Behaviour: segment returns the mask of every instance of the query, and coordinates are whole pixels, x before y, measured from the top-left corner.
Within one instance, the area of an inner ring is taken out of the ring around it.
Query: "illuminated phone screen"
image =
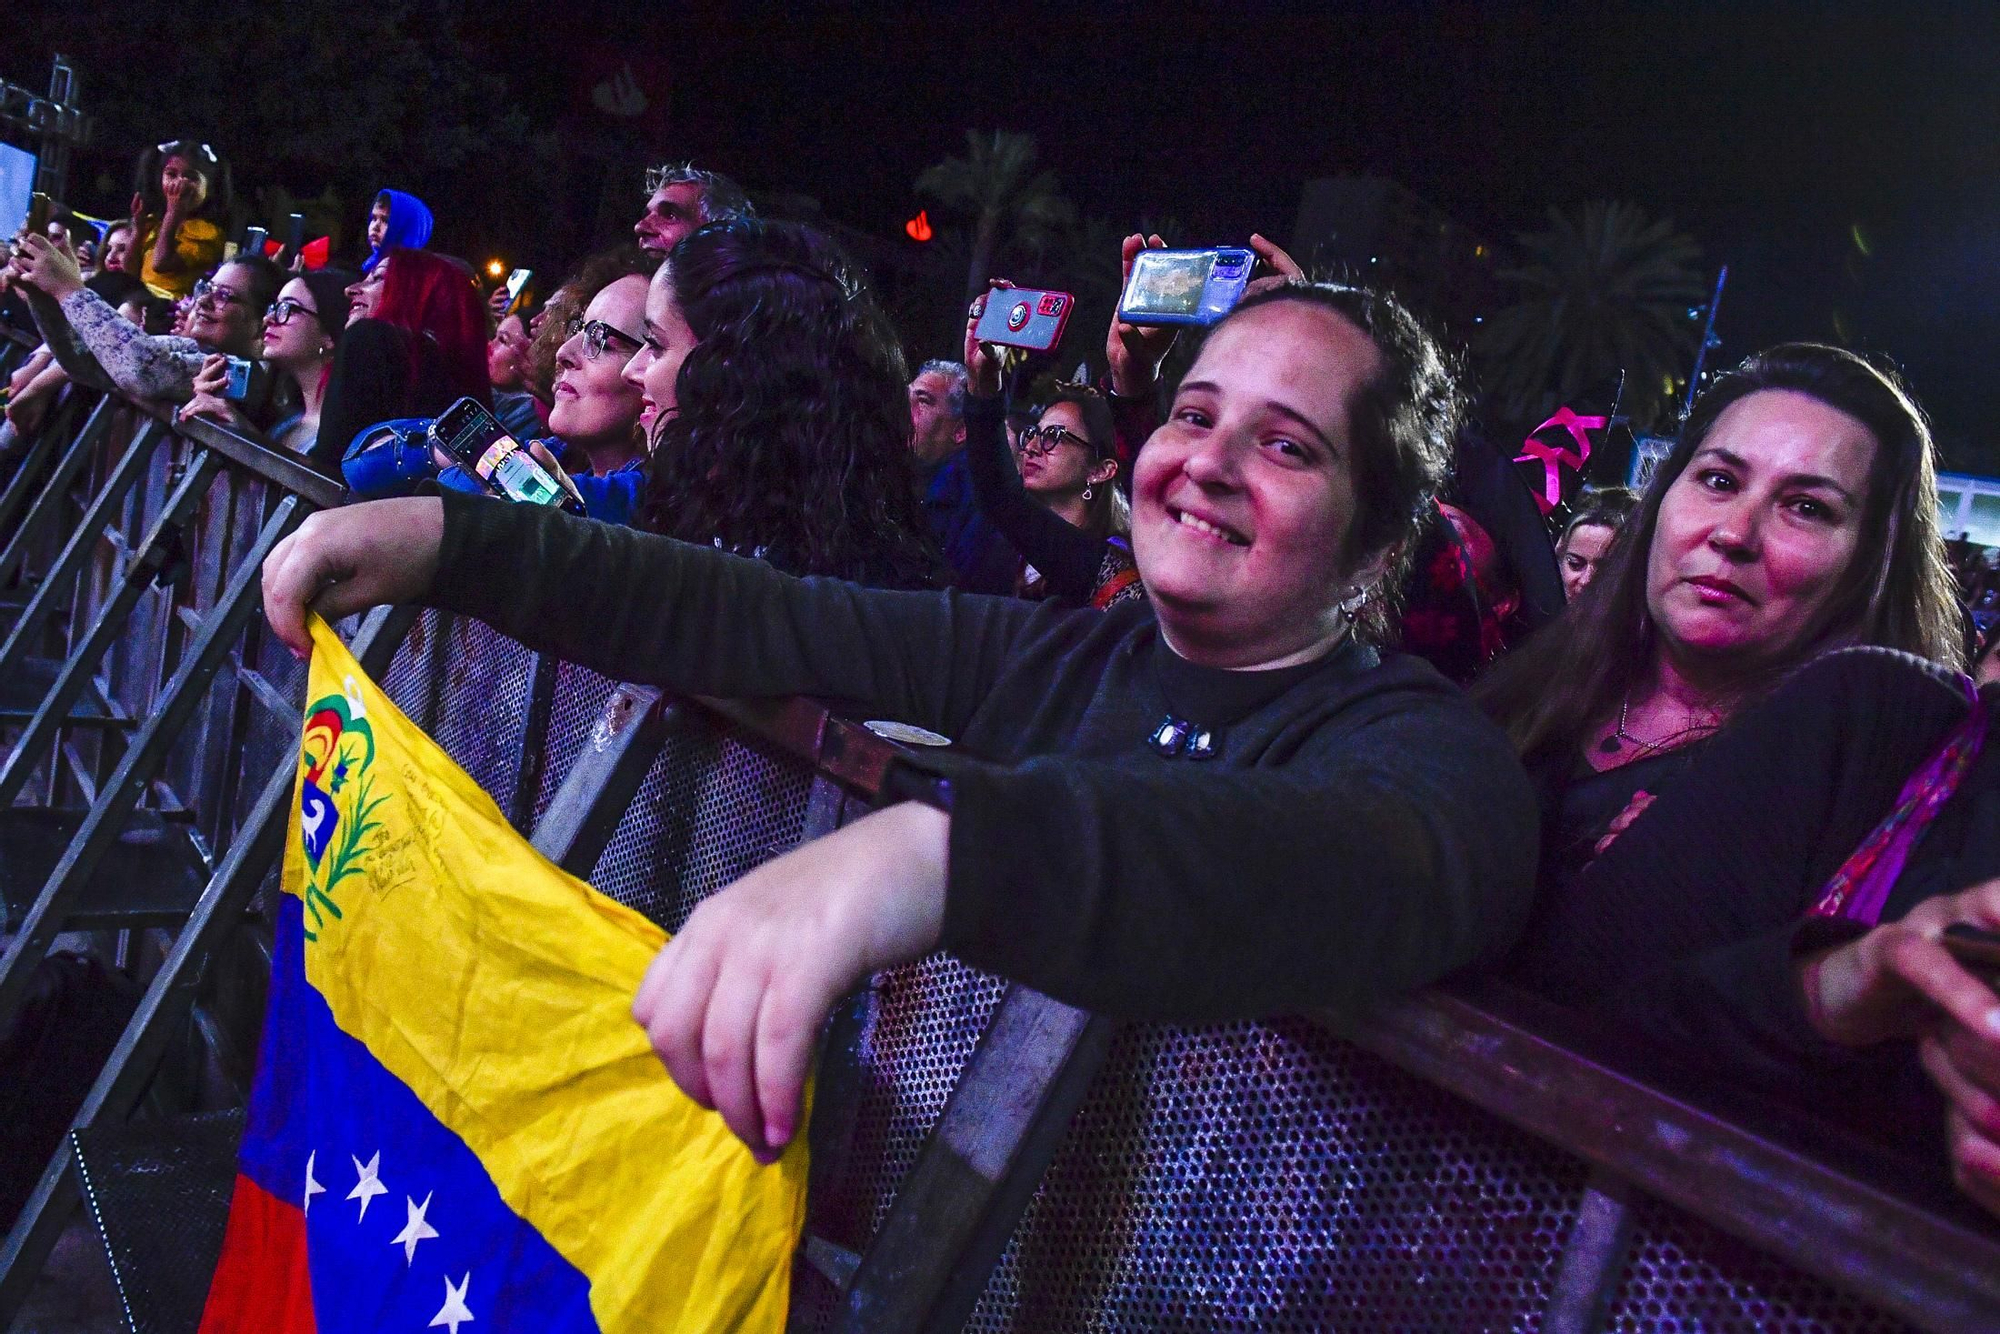
[[[1129,309],[1176,315],[1191,316],[1198,312],[1214,259],[1212,253],[1174,254],[1142,254],[1135,261],[1127,305]]]

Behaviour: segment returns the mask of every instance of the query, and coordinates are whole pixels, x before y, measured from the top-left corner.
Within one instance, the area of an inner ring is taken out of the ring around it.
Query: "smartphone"
[[[1256,256],[1248,249],[1222,248],[1205,250],[1143,250],[1136,256],[1117,311],[1120,320],[1137,325],[1210,325],[1220,320],[1240,301],[1250,280]]]
[[[28,234],[46,236],[47,228],[53,209],[52,201],[49,195],[43,192],[36,191],[31,194],[30,206],[26,221],[26,230]]]
[[[240,402],[249,397],[256,365],[251,359],[233,356],[225,357],[229,378],[221,396],[228,400]]]
[[[996,287],[991,290],[985,310],[974,331],[979,341],[1043,352],[1053,349],[1059,342],[1074,305],[1074,297],[1066,292]]]
[[[1956,961],[1988,982],[2000,980],[2000,935],[1963,924],[1947,927],[1941,939],[1943,946]]]
[[[430,443],[499,495],[518,502],[581,509],[574,491],[553,475],[504,429],[486,408],[470,396],[459,399],[433,422],[428,433]]]
[[[261,226],[252,226],[246,229],[242,253],[253,256],[260,256],[264,254],[267,229]]]
[[[288,259],[297,257],[301,251],[304,239],[304,218],[302,213],[294,212],[289,214],[287,240],[284,252]]]
[[[507,304],[502,313],[501,319],[515,313],[533,276],[533,271],[525,268],[517,268],[512,271],[506,281]]]

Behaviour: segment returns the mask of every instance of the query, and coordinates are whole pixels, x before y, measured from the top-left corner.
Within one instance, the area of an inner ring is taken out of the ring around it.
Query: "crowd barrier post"
[[[73,595],[98,542],[131,488],[143,476],[151,455],[166,435],[163,425],[149,420],[136,432],[131,442],[114,462],[102,486],[90,500],[47,572],[40,578],[0,648],[0,682],[14,679],[50,618]],[[0,556],[0,583],[10,577],[22,561],[35,524],[24,521]],[[53,483],[36,510],[59,503],[62,488]],[[86,428],[71,454],[93,452],[95,447]]]
[[[264,784],[239,833],[188,916],[72,1122],[71,1130],[44,1169],[35,1189],[0,1246],[0,1330],[14,1317],[79,1203],[75,1137],[129,1118],[185,1019],[193,1012],[198,990],[226,935],[240,922],[280,850],[296,783],[297,757],[289,748]],[[363,667],[373,674],[385,668],[415,616],[415,609],[383,607],[370,614],[350,646]]]
[[[220,603],[204,621],[150,715],[135,730],[130,743],[0,960],[0,1030],[11,1025],[33,970],[65,923],[66,913],[118,837],[227,650],[243,632],[257,606],[263,558],[305,518],[306,506],[294,495],[280,499],[227,586]],[[107,616],[70,662],[36,719],[39,724],[75,697],[64,698],[65,681],[72,680],[98,640]],[[25,745],[17,749],[0,772],[0,809],[18,795],[28,753]],[[190,487],[204,487],[217,464],[202,466],[214,456],[204,451],[177,493],[169,514],[181,512]],[[138,594],[129,576],[112,605],[128,610]],[[158,531],[146,544],[149,554],[162,551]],[[155,560],[134,558],[133,566],[149,570]]]
[[[195,453],[164,505],[150,532],[128,557],[111,596],[98,607],[87,634],[73,646],[48,691],[0,768],[0,810],[14,805],[54,737],[88,687],[105,654],[126,631],[129,617],[144,591],[176,558],[185,530],[223,464],[213,453],[203,450]],[[0,1026],[9,1018],[5,963],[0,963]]]
[[[24,450],[21,461],[0,493],[0,534],[7,542],[5,557],[0,557],[0,584],[12,577],[20,558],[16,550],[16,536],[26,517],[40,502],[61,491],[61,486],[44,486],[44,474],[55,451],[61,446],[65,452],[57,467],[57,475],[73,478],[108,428],[116,405],[108,395],[92,407],[82,432],[74,436],[69,434],[83,408],[83,391],[74,385],[67,388],[41,429]],[[31,508],[31,499],[39,503]]]

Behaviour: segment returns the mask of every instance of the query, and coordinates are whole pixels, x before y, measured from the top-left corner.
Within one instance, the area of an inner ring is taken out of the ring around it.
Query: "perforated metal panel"
[[[105,1243],[128,1327],[136,1334],[182,1334],[196,1327],[223,1240],[244,1116],[240,1111],[94,1129],[76,1136],[77,1161],[86,1199]]]
[[[469,617],[452,617],[444,642],[444,691],[429,733],[445,752],[493,797],[503,811],[509,810],[517,782],[535,655],[527,648]]]
[[[530,828],[538,822],[573,765],[584,744],[610,700],[617,683],[578,665],[565,662],[557,664],[554,692],[544,742],[540,779],[531,809]]]
[[[1635,1241],[1606,1329],[1620,1334],[1900,1334],[1911,1327],[1660,1202],[1646,1199],[1636,1207]]]
[[[669,931],[677,931],[700,901],[764,861],[796,845],[802,830],[813,773],[806,765],[769,753],[741,736],[690,714],[672,731],[589,878],[603,893],[646,914]]]

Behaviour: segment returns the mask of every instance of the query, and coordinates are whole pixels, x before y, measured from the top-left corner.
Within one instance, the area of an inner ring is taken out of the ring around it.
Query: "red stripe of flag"
[[[299,1208],[275,1197],[240,1172],[236,1178],[225,1239],[199,1328],[199,1334],[317,1334],[307,1259],[306,1218]]]

